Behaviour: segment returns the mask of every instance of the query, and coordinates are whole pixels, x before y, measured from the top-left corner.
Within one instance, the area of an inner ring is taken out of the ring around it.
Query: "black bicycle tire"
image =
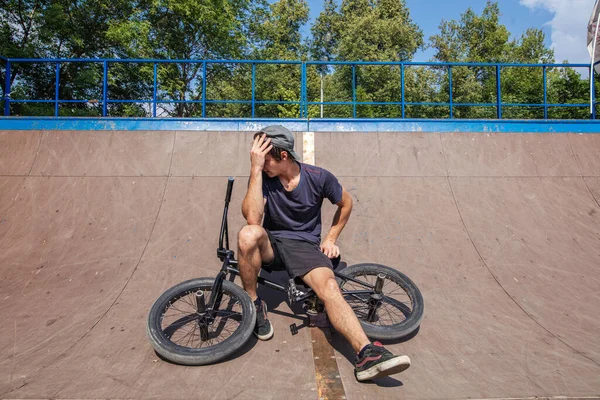
[[[396,340],[408,336],[418,329],[422,320],[424,311],[424,302],[422,294],[414,282],[404,274],[394,269],[384,265],[372,263],[362,263],[350,266],[341,271],[341,274],[354,277],[364,271],[372,275],[374,274],[383,273],[392,278],[408,295],[413,305],[410,315],[403,321],[397,324],[382,326],[369,323],[360,319],[359,320],[367,336],[374,339],[383,340]],[[342,288],[343,282],[339,281]]]
[[[252,334],[256,319],[256,311],[252,301],[247,293],[240,287],[227,280],[223,280],[223,288],[228,292],[236,296],[240,301],[242,308],[242,320],[239,326],[231,336],[222,342],[209,347],[197,349],[192,349],[177,345],[166,338],[161,328],[161,316],[168,303],[182,293],[190,290],[212,288],[214,278],[197,278],[180,283],[165,291],[154,303],[149,313],[147,325],[147,333],[152,346],[159,355],[172,362],[184,365],[203,365],[212,364],[227,358],[238,350],[248,341]]]

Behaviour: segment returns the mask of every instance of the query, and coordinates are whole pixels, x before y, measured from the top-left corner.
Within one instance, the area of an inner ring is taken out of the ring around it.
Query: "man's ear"
[[[283,150],[281,153],[281,160],[284,161],[288,159],[289,159],[289,153],[287,151]]]

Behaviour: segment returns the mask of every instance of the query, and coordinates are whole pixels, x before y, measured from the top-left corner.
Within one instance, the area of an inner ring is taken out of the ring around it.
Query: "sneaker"
[[[254,303],[257,312],[257,316],[256,323],[254,330],[254,334],[261,340],[267,340],[271,338],[274,334],[274,330],[270,322],[267,317],[267,305],[262,299],[258,298]]]
[[[410,367],[410,359],[407,355],[396,356],[384,348],[380,342],[374,342],[361,351],[362,357],[357,356],[355,363],[355,376],[358,381],[364,381],[399,373]]]

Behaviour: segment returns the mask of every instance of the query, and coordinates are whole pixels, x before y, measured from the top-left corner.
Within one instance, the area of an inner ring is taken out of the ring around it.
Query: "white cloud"
[[[585,63],[589,62],[590,58],[587,48],[586,38],[587,32],[587,24],[594,5],[595,0],[520,0],[520,4],[531,9],[540,8],[545,9],[554,14],[554,18],[547,23],[551,28],[551,46],[554,50],[556,62],[561,62],[567,60],[572,63]]]

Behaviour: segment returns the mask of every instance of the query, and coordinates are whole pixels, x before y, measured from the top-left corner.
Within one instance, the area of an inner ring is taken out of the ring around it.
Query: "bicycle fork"
[[[371,295],[368,302],[368,309],[367,322],[375,322],[377,317],[377,311],[382,303],[383,295],[382,291],[384,282],[386,275],[384,274],[378,274],[375,284],[374,291]]]
[[[214,322],[214,313],[219,310],[220,304],[222,297],[222,284],[226,274],[222,270],[215,279],[207,306],[205,296],[203,291],[198,291],[195,293],[196,309],[198,316],[197,322],[200,332],[200,337],[202,341],[206,341],[209,337],[208,326]]]

